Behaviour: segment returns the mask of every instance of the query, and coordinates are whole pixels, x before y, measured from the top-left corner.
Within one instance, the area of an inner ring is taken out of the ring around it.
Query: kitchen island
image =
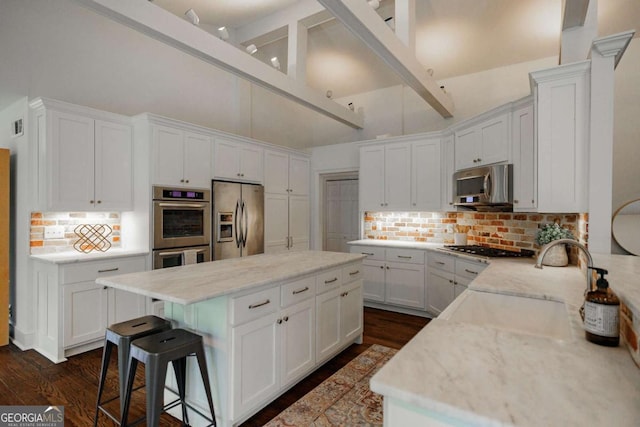
[[[362,340],[362,255],[315,251],[303,251],[279,254],[246,257],[102,278],[96,280],[99,284],[165,301],[165,315],[177,327],[187,328],[203,336],[218,425],[231,426],[241,423],[350,344]],[[207,405],[196,364],[188,364],[187,400],[206,413]],[[193,425],[205,424],[195,413],[189,416]],[[172,374],[167,377],[168,386],[175,388]],[[167,392],[164,396],[168,402],[174,397]],[[179,407],[174,412],[179,418]]]
[[[535,269],[532,260],[496,259],[470,285],[468,289],[411,341],[371,379],[371,389],[384,396],[384,426],[441,426],[445,425],[484,426],[510,425],[521,426],[637,426],[640,419],[640,372],[624,344],[614,348],[602,347],[586,341],[579,312],[585,289],[585,276],[577,267]],[[620,293],[621,299],[631,307],[637,307],[637,275],[640,259],[632,257],[621,260],[615,256],[594,256],[596,265],[610,268],[612,288]]]

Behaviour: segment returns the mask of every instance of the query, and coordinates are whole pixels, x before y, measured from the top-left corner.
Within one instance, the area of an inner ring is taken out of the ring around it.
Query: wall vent
[[[23,119],[21,118],[12,122],[11,129],[11,136],[14,137],[22,136],[24,133],[23,123]]]

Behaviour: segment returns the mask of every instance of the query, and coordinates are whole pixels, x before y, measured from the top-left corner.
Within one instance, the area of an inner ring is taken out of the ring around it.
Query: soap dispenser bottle
[[[599,268],[593,268],[600,276],[596,283],[597,289],[587,292],[585,297],[584,312],[584,321],[585,335],[587,340],[599,345],[610,346],[614,347],[619,345],[619,316],[620,302],[618,298],[609,287],[608,281],[604,277],[609,271]]]

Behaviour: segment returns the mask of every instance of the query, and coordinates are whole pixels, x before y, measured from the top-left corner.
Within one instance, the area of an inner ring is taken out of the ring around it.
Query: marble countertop
[[[301,251],[276,254],[266,254],[240,258],[208,262],[190,265],[100,278],[95,281],[99,284],[162,300],[186,305],[244,290],[280,282],[364,259],[364,255],[317,251]]]
[[[564,302],[570,322],[571,338],[562,340],[523,334],[482,325],[450,320],[434,319],[371,379],[371,389],[378,393],[442,415],[465,425],[565,426],[570,425],[608,426],[636,426],[640,417],[640,371],[623,345],[615,348],[602,347],[586,341],[578,311],[582,303],[586,282],[584,274],[577,267],[535,269],[533,259],[495,259],[470,285],[468,292],[489,292],[532,297]],[[640,258],[619,260],[616,256],[593,256],[597,265],[611,268],[611,286],[617,293],[630,295],[638,290],[637,269],[640,265]],[[614,281],[626,281],[633,290],[616,289]]]
[[[117,248],[107,250],[107,252],[96,252],[84,253],[76,251],[69,251],[57,253],[32,255],[30,257],[37,260],[47,262],[54,264],[66,264],[80,262],[92,261],[142,255],[149,255],[149,250],[129,250]]]

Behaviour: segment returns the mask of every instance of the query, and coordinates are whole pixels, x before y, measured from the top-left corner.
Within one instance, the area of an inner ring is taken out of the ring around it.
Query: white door
[[[433,269],[429,271],[427,276],[428,290],[428,307],[429,311],[435,314],[439,314],[454,300],[454,274]]]
[[[341,343],[340,316],[340,305],[342,297],[341,295],[343,291],[340,287],[320,295],[316,296],[316,362],[319,363],[331,357]]]
[[[153,184],[158,185],[182,185],[183,181],[184,149],[184,136],[181,130],[163,126],[153,126],[152,135],[153,170],[154,174]]]
[[[265,168],[264,179],[265,189],[265,193],[288,194],[289,184],[289,167],[288,162],[289,156],[283,152],[266,151],[264,160]]]
[[[340,307],[340,313],[342,341],[344,343],[352,341],[358,337],[363,332],[362,284],[362,280],[358,280],[343,287],[342,287]]]
[[[108,303],[107,290],[93,282],[81,282],[62,286],[62,290],[64,313],[64,333],[63,342],[65,348],[88,342],[99,340],[104,337],[105,332],[108,322],[108,313],[107,309]]]
[[[240,179],[247,181],[262,183],[264,178],[263,167],[263,154],[264,150],[260,147],[249,144],[243,144],[240,148]]]
[[[514,211],[522,211],[531,212],[537,210],[537,180],[536,147],[534,136],[534,128],[533,105],[528,106],[513,112],[512,120],[513,168],[513,183]]]
[[[325,221],[325,245],[324,250],[329,251],[340,252],[342,247],[342,216],[339,214],[341,209],[341,181],[327,181],[325,185],[325,193],[324,207],[325,213],[324,217]]]
[[[478,165],[478,149],[480,142],[480,131],[475,127],[463,130],[455,133],[454,153],[455,161],[455,171],[473,167]]]
[[[314,329],[315,313],[315,298],[310,298],[291,307],[282,310],[281,314],[283,330],[282,336],[281,365],[281,387],[285,387],[294,382],[307,373],[315,366],[315,341],[314,337],[315,333]]]
[[[212,141],[210,137],[206,135],[190,132],[185,132],[184,139],[184,177],[185,183],[192,187],[210,188],[212,175],[211,168]]]
[[[375,211],[384,209],[385,172],[384,174],[385,160],[384,145],[376,145],[378,146],[364,147],[360,149],[359,189],[360,209],[363,211]]]
[[[347,242],[358,239],[359,233],[358,190],[358,180],[354,179],[336,180],[326,181],[325,187],[324,216],[325,225],[324,230],[325,235],[324,242],[325,240],[324,250],[340,252],[349,252],[349,248]]]
[[[287,251],[289,246],[289,196],[280,194],[265,193],[264,216],[264,235],[265,253],[274,253]]]
[[[89,118],[73,114],[51,111],[51,143],[47,151],[48,168],[50,172],[48,187],[48,195],[47,206],[52,210],[68,211],[73,210],[94,210],[94,120]]]
[[[309,182],[310,164],[309,159],[292,155],[289,160],[289,184],[290,194],[295,195],[309,195]]]
[[[425,309],[425,282],[424,265],[404,263],[396,263],[386,262],[386,278],[385,299],[386,303],[413,308]]]
[[[100,210],[132,210],[133,204],[133,193],[132,188],[133,176],[132,131],[131,126],[103,121],[95,120],[95,209]]]
[[[508,113],[481,124],[479,128],[481,133],[480,140],[480,157],[478,163],[483,165],[506,161],[508,160],[509,156],[510,128],[509,115]]]
[[[220,139],[216,139],[214,143],[214,153],[213,157],[214,167],[214,178],[220,178],[234,180],[240,179],[240,153],[237,145],[233,142]]]
[[[411,205],[413,210],[432,211],[439,211],[441,206],[441,179],[442,175],[441,170],[441,143],[439,139],[416,142],[412,144],[412,161],[411,176],[412,200]]]
[[[231,365],[233,382],[232,387],[232,419],[236,419],[267,400],[279,390],[279,360],[281,325],[277,323],[279,313],[274,313],[231,329],[232,348]]]
[[[408,143],[399,144],[395,143],[386,146],[385,151],[385,210],[408,210],[410,207],[411,191],[410,193],[411,165],[411,145]]]
[[[309,201],[308,196],[289,196],[289,233],[291,240],[290,250],[305,250],[309,249],[309,236],[310,228],[309,224],[310,220],[309,207]]]
[[[383,261],[365,260],[363,262],[363,275],[364,279],[363,290],[363,294],[364,300],[379,302],[385,302],[385,264]]]
[[[111,324],[125,321],[145,315],[146,311],[146,297],[122,290],[110,288],[112,289],[108,289],[108,306],[109,310],[108,323]]]

